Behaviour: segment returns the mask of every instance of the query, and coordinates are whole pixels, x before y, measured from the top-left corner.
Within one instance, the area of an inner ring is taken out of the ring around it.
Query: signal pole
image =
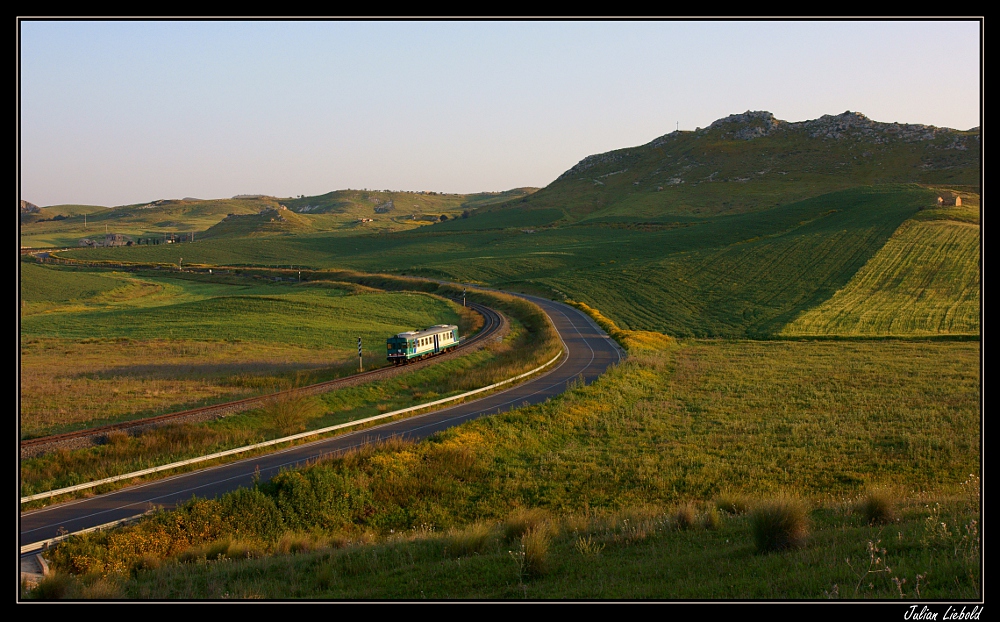
[[[467,288],[463,287],[463,307],[466,307],[466,289]]]
[[[364,371],[363,370],[362,347],[362,338],[358,336],[357,341],[358,346],[359,366],[359,373]]]

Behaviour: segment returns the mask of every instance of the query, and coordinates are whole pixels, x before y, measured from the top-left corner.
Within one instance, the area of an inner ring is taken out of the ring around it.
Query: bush
[[[808,512],[805,503],[798,499],[780,498],[760,504],[752,512],[750,517],[752,533],[758,552],[776,551],[800,547],[804,545],[809,533]]]
[[[74,586],[74,579],[70,575],[62,573],[53,573],[43,578],[36,587],[31,591],[31,597],[42,600],[54,600],[68,597]]]

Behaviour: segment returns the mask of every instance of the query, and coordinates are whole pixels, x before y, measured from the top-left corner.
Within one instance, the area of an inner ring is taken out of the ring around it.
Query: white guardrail
[[[20,498],[20,503],[43,499],[146,475],[250,451],[269,446],[292,441],[370,422],[454,401],[510,383],[540,371],[555,362],[564,352],[560,352],[548,362],[534,369],[512,378],[475,390],[423,404],[362,419],[255,444],[134,472],[37,494]]]

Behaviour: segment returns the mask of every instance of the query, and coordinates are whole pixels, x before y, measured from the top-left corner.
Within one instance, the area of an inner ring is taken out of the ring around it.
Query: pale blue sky
[[[312,195],[349,187],[472,192],[546,185],[586,155],[644,143],[677,127],[690,130],[732,113],[767,109],[783,120],[798,121],[855,109],[875,119],[968,129],[980,124],[980,23],[975,21],[813,22],[714,21],[566,22],[87,22],[24,21],[20,23],[21,198],[42,205],[69,203],[114,205],[180,197],[219,198],[237,194]]]

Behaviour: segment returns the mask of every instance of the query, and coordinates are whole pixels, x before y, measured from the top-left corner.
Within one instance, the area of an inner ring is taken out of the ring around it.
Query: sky
[[[467,193],[546,185],[587,155],[643,144],[675,129],[690,130],[745,110],[766,110],[785,121],[802,121],[851,109],[877,121],[918,123],[966,130],[981,124],[981,23],[970,21],[58,21],[19,21],[19,198],[42,206],[72,203],[112,206],[183,197],[220,198],[243,194],[311,196],[349,187]]]

